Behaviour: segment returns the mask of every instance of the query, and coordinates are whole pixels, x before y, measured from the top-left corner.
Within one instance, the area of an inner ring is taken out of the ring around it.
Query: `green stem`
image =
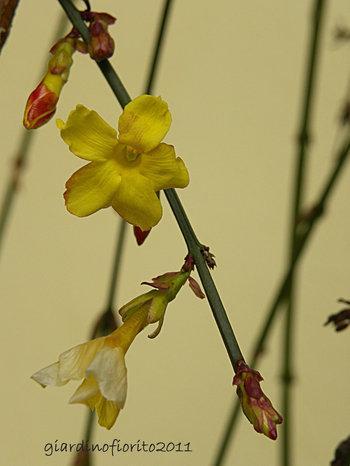
[[[174,189],[165,189],[164,192],[173,212],[185,241],[189,252],[197,247],[202,248],[202,245],[197,238],[195,233],[185,211],[177,194]]]
[[[312,25],[310,33],[310,41],[307,64],[303,102],[303,106],[301,111],[300,126],[298,137],[297,152],[294,180],[293,195],[290,224],[290,240],[289,263],[293,263],[298,243],[298,223],[303,203],[310,136],[310,128],[312,116],[317,68],[319,56],[320,40],[326,0],[315,0],[312,13]],[[295,266],[289,280],[289,286],[287,292],[287,307],[285,319],[282,358],[282,411],[284,422],[281,431],[281,465],[286,466],[292,465],[292,441],[291,416],[292,382],[294,375],[293,364],[295,320],[295,299],[297,278]]]
[[[187,245],[192,245],[189,251],[193,256],[196,262],[202,283],[207,295],[213,314],[222,336],[232,364],[233,368],[238,360],[244,359],[239,347],[232,328],[230,324],[212,278],[202,255],[202,247],[198,244],[194,245],[198,241],[194,236],[192,227],[187,229],[181,229],[185,222],[183,216],[184,209],[173,188],[166,191],[167,199],[174,213],[178,211],[177,221],[186,241]],[[98,65],[113,91],[122,107],[123,107],[131,100],[129,95],[113,68],[107,60],[103,60]],[[88,29],[70,0],[58,0],[66,12],[72,23],[81,34],[85,41],[89,41],[89,36]],[[168,196],[171,192],[173,195]]]
[[[94,420],[95,414],[93,411],[89,410],[86,418],[85,431],[84,435],[84,439],[86,442],[90,442],[91,439],[93,434],[94,424]]]
[[[152,94],[158,66],[159,60],[164,42],[164,39],[168,24],[168,21],[170,16],[170,12],[173,1],[171,0],[165,0],[164,2],[163,9],[158,27],[157,37],[149,69],[147,79],[146,78],[145,94]]]
[[[2,246],[5,232],[10,218],[10,214],[12,211],[16,194],[17,194],[23,172],[28,160],[29,154],[36,131],[23,130],[17,152],[13,160],[13,166],[7,184],[0,211],[0,253]],[[54,33],[52,42],[56,42],[63,34],[68,22],[66,16],[62,15],[59,20],[56,30]],[[41,75],[45,72],[47,65],[45,59],[45,65]]]
[[[206,293],[216,323],[219,329],[222,338],[230,359],[233,369],[238,360],[244,359],[233,331],[222,302],[205,260],[202,253],[202,247],[195,234],[175,190],[173,189],[168,189],[164,191],[187,245],[189,253],[193,256],[201,281]]]
[[[25,167],[33,140],[33,133],[23,130],[18,151],[13,160],[12,170],[9,177],[6,188],[1,207],[0,222],[0,252],[2,247],[5,230],[8,224],[13,205],[14,199],[19,187],[21,175]]]
[[[114,258],[112,266],[112,271],[110,280],[110,284],[108,288],[108,294],[106,306],[106,311],[113,311],[113,304],[115,301],[116,287],[120,273],[121,266],[125,243],[127,226],[126,222],[120,219],[116,242],[115,245],[115,251]]]
[[[267,310],[265,320],[254,343],[250,363],[252,367],[256,367],[265,349],[265,343],[268,339],[289,287],[290,279],[294,272],[296,266],[300,260],[313,234],[316,230],[317,225],[327,209],[330,198],[349,157],[350,151],[350,138],[348,138],[337,153],[335,166],[331,171],[327,179],[315,205],[314,211],[315,213],[307,223],[305,230],[298,244],[297,250],[292,262],[283,276],[270,305]],[[224,463],[228,448],[232,444],[231,440],[236,428],[241,410],[239,401],[235,401],[231,413],[226,425],[214,460],[212,465],[220,466]]]

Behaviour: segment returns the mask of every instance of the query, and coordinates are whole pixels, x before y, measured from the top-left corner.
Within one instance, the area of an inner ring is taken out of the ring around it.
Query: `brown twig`
[[[19,0],[0,0],[0,53],[7,39],[9,34],[16,9],[19,3]]]

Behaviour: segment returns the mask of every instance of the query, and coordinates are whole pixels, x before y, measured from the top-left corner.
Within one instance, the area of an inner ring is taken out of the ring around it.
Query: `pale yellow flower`
[[[139,309],[128,321],[108,336],[98,338],[74,347],[61,354],[58,361],[34,374],[32,378],[44,387],[48,385],[62,386],[71,380],[83,380],[71,398],[69,403],[81,403],[86,405],[92,410],[96,410],[98,417],[99,424],[109,429],[113,426],[120,411],[124,406],[127,392],[127,371],[124,356],[135,337],[147,324],[148,309]]]
[[[126,304],[119,311],[124,323],[119,328],[107,336],[98,338],[74,347],[60,355],[58,361],[34,374],[32,378],[44,387],[48,385],[61,386],[72,380],[83,380],[71,398],[69,403],[81,403],[86,405],[92,410],[96,410],[100,425],[110,429],[115,422],[120,410],[124,407],[127,390],[127,371],[125,363],[125,354],[138,333],[142,331],[148,324],[158,323],[157,329],[149,336],[153,338],[158,335],[161,329],[168,304],[175,299],[176,295],[189,278],[193,264],[186,271],[183,267],[179,272],[166,273],[153,279],[152,283],[146,283],[156,288],[135,298]],[[198,289],[190,283],[191,287],[199,298]]]
[[[162,207],[156,192],[169,188],[183,188],[189,184],[188,172],[182,160],[176,156],[173,146],[161,142],[170,128],[171,118],[167,103],[160,98],[148,95],[142,95],[130,102],[125,108],[119,119],[118,126],[119,136],[116,130],[109,126],[96,112],[79,105],[70,114],[65,124],[62,120],[56,121],[63,139],[75,155],[91,162],[73,174],[66,184],[65,200],[68,211],[80,217],[87,216],[103,208],[112,207],[128,222],[146,231],[155,226],[162,216]]]

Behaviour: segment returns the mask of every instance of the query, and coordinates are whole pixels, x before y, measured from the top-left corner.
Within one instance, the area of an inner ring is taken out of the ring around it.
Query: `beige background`
[[[248,353],[285,263],[290,183],[311,1],[213,1],[176,0],[155,91],[169,102],[174,124],[166,139],[187,162],[192,182],[180,195],[202,242],[210,245],[219,262],[214,276],[243,350]],[[42,389],[29,378],[32,373],[55,360],[60,352],[86,339],[93,319],[104,305],[118,220],[111,208],[83,220],[66,213],[62,197],[65,181],[82,162],[69,153],[52,121],[36,133],[30,159],[12,215],[1,257],[0,271],[1,333],[1,465],[62,466],[69,463],[69,454],[44,455],[43,448],[46,442],[75,442],[81,440],[85,408],[66,404],[75,386]],[[103,443],[118,437],[122,442],[191,441],[193,454],[135,454],[112,458],[107,454],[98,454],[96,466],[194,466],[210,465],[222,429],[235,395],[230,364],[206,302],[197,300],[186,287],[168,310],[163,331],[154,342],[140,335],[128,354],[129,386],[127,405],[111,432],[98,427],[96,440]],[[298,301],[295,400],[295,465],[328,465],[335,445],[349,434],[350,399],[349,390],[349,331],[338,335],[322,325],[327,315],[338,310],[337,297],[349,297],[349,215],[350,175],[348,166],[335,192],[327,218],[323,221],[302,262]],[[9,42],[1,55],[1,188],[3,192],[20,136],[22,114],[27,95],[36,84],[61,10],[55,1],[21,2]],[[349,79],[349,46],[334,45],[333,34],[336,25],[350,25],[348,1],[328,2],[313,127],[308,199],[313,200],[332,164],[338,111]],[[112,60],[132,96],[141,94],[162,1],[158,0],[94,1],[95,10],[105,10],[119,18],[112,30],[118,47]],[[167,205],[164,201],[164,218],[141,249],[129,234],[118,301],[121,305],[142,291],[139,282],[166,271],[178,269],[187,251]],[[121,110],[95,65],[85,57],[76,55],[69,82],[64,90],[56,116],[64,119],[77,102],[93,108],[114,125]],[[278,465],[279,444],[256,434],[246,420],[240,424],[237,441],[230,451],[228,464],[240,465]],[[280,318],[261,368],[265,380],[263,388],[279,407],[279,350],[281,323]]]

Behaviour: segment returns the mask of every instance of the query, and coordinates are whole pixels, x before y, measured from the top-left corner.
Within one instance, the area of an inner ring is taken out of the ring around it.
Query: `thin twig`
[[[309,149],[311,137],[310,131],[317,73],[319,59],[320,41],[326,3],[326,0],[315,0],[313,6],[311,20],[310,39],[305,76],[303,103],[301,111],[299,132],[297,140],[297,146],[291,214],[290,224],[289,263],[293,263],[299,240],[298,224],[303,204]],[[297,270],[294,266],[293,272],[290,277],[287,293],[287,306],[284,325],[284,337],[282,341],[282,371],[281,375],[282,385],[282,411],[284,422],[281,431],[281,465],[286,466],[292,465],[292,423],[291,416],[292,382],[294,375],[293,363],[295,319],[295,300],[297,280]]]
[[[5,44],[7,39],[9,35],[13,20],[19,0],[0,0],[0,55],[2,50],[2,49]]]
[[[156,42],[154,47],[152,56],[146,81],[145,94],[152,94],[158,67],[159,60],[164,42],[166,32],[170,15],[170,12],[173,1],[171,0],[165,0],[163,5],[163,9],[158,27]]]
[[[15,195],[18,191],[20,183],[20,179],[27,162],[28,156],[33,140],[33,133],[23,130],[18,150],[12,161],[12,165],[4,195],[2,202],[0,213],[0,253],[5,232],[8,223],[12,209]]]
[[[250,362],[251,367],[256,367],[265,349],[265,344],[269,337],[279,311],[284,300],[289,286],[290,278],[294,270],[314,233],[319,222],[327,210],[330,198],[349,157],[350,151],[350,139],[348,137],[337,153],[335,159],[335,164],[326,180],[315,205],[314,212],[316,213],[308,220],[307,225],[299,242],[297,250],[292,262],[283,276],[278,286],[270,305],[267,310],[266,317],[253,346],[252,355]],[[232,444],[231,440],[236,427],[240,412],[240,404],[236,401],[233,406],[231,413],[224,430],[213,465],[220,466],[223,464],[228,450],[228,446]]]
[[[9,175],[0,211],[0,253],[5,233],[13,207],[15,197],[19,190],[21,177],[28,161],[30,151],[36,132],[22,129],[23,130],[16,154],[13,160],[12,170]],[[56,30],[53,35],[52,43],[56,42],[63,34],[68,22],[66,16],[62,14],[58,22]],[[47,65],[47,59],[46,58],[43,70],[45,72]]]
[[[115,246],[115,253],[112,268],[111,276],[110,280],[110,284],[108,288],[108,293],[107,302],[105,307],[106,311],[113,311],[113,307],[115,300],[116,291],[116,287],[120,274],[122,259],[125,247],[126,233],[127,223],[120,218],[117,236]]]

